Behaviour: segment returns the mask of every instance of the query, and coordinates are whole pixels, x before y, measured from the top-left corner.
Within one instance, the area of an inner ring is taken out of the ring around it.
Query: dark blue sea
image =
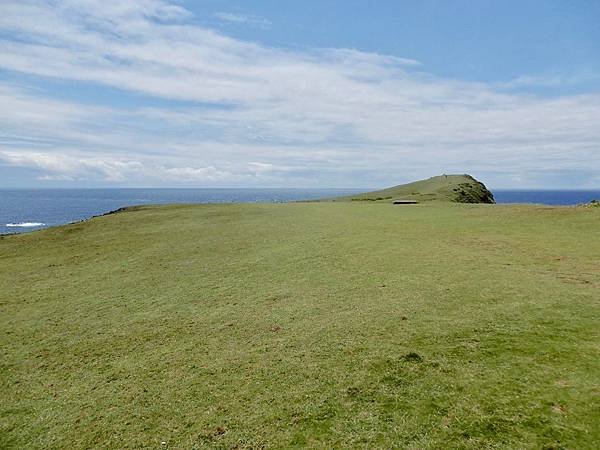
[[[356,193],[358,190],[342,189],[38,189],[20,189],[16,190],[0,189],[0,234],[25,232],[82,220],[126,206],[144,204],[187,203],[269,202],[283,202],[314,199]],[[588,202],[594,199],[600,199],[600,191],[498,191],[493,192],[498,203],[535,203],[553,205],[571,205]]]

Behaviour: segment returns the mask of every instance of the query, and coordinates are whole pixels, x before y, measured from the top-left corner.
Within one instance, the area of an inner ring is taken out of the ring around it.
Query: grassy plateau
[[[0,368],[0,448],[28,449],[239,448],[598,449],[600,438],[600,208],[436,203],[396,206],[382,201],[276,204],[182,205],[136,208],[70,225],[0,238],[0,317],[2,358]]]

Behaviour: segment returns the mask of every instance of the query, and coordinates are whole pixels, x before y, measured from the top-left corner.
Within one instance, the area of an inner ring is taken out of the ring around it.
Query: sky
[[[0,0],[0,188],[127,187],[294,187],[380,188],[445,173],[468,173],[497,189],[600,189],[600,1],[596,0],[435,0],[302,0],[208,0],[186,1],[150,0]]]

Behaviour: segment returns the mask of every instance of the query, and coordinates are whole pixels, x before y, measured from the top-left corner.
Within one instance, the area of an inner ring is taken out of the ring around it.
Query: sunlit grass
[[[434,205],[396,206],[366,202],[329,204],[225,205],[146,207],[81,223],[0,239],[0,322],[2,331],[0,448],[284,448],[291,447],[344,448],[596,448],[600,438],[599,388],[600,270],[600,209],[485,205]]]

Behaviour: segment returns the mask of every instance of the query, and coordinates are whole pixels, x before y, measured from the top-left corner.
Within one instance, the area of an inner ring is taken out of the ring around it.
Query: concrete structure
[[[402,205],[413,204],[417,204],[420,203],[416,200],[406,199],[397,199],[393,201],[394,206],[395,205]]]

